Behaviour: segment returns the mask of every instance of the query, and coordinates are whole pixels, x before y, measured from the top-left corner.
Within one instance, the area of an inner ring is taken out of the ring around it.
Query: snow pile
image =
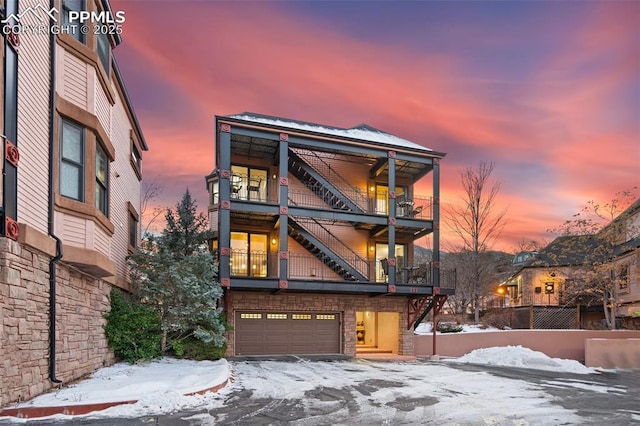
[[[555,358],[551,358],[541,352],[536,351],[520,346],[508,346],[504,347],[494,347],[477,349],[459,358],[445,359],[446,362],[465,363],[526,368],[553,371],[574,373],[581,374],[590,374],[595,372],[595,370],[587,367],[577,361],[573,360]]]
[[[500,329],[493,327],[486,327],[480,324],[462,324],[462,329],[461,333],[493,332],[500,331]],[[419,323],[418,327],[414,330],[414,334],[423,335],[432,334],[433,330],[433,326],[431,322]],[[441,334],[439,331],[437,334]]]

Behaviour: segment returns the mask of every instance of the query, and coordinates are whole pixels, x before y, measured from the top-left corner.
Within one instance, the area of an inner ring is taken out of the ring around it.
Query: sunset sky
[[[214,167],[214,116],[248,111],[347,128],[364,123],[447,154],[441,165],[442,203],[454,202],[461,196],[460,171],[485,160],[495,163],[493,177],[501,182],[498,208],[508,208],[508,225],[495,248],[513,252],[521,240],[549,241],[554,237],[546,231],[568,219],[590,200],[610,201],[616,192],[640,185],[640,1],[536,1],[368,2],[362,1],[272,2],[111,0],[113,11],[126,11],[122,43],[114,53],[150,149],[142,158],[146,182],[156,179],[162,189],[157,205],[176,205],[187,186],[203,211],[207,203],[204,178]]]

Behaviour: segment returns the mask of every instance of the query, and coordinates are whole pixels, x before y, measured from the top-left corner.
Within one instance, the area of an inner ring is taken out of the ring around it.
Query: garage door
[[[340,315],[336,313],[276,312],[254,312],[244,311],[236,313],[235,323],[236,355],[264,355],[287,354],[313,354],[340,353]]]

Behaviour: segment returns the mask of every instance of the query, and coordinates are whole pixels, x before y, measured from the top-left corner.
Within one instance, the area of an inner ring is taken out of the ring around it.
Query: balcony
[[[269,254],[261,251],[232,250],[232,255],[230,261],[232,278],[276,279],[279,277],[276,259],[270,259]],[[330,260],[323,261],[311,255],[290,252],[288,256],[288,279],[293,280],[337,282],[342,281],[346,284],[357,283],[354,281],[346,280],[337,272],[331,268]],[[433,286],[433,267],[429,264],[424,264],[417,266],[397,267],[396,280],[396,285],[419,286]],[[368,283],[387,284],[389,280],[384,267],[376,268],[376,261],[370,261],[368,265]],[[456,280],[455,270],[442,270],[440,276],[440,284],[442,288],[454,289]],[[356,259],[350,259],[355,263]]]

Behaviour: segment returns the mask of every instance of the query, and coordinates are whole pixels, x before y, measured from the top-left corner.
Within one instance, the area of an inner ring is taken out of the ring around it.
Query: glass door
[[[388,282],[388,266],[387,261],[389,257],[389,253],[388,244],[384,243],[376,243],[376,253],[375,257],[376,273],[376,282]],[[401,271],[405,266],[406,259],[405,255],[406,249],[406,245],[395,245],[396,271]]]

